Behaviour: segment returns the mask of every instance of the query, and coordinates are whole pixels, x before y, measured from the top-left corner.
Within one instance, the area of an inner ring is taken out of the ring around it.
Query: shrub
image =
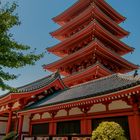
[[[17,133],[13,131],[13,132],[8,133],[2,140],[14,140],[15,136],[16,138]]]
[[[92,140],[127,140],[124,135],[124,131],[120,125],[114,122],[103,122],[100,124],[99,125],[96,130],[92,132]]]

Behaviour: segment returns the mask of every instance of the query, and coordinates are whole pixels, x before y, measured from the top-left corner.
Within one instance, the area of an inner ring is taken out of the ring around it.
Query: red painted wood
[[[62,26],[63,26],[67,23],[68,23],[69,20],[72,19],[73,16],[74,17],[78,16],[79,14],[78,9],[80,12],[80,13],[87,7],[91,4],[92,4],[92,1],[88,0],[84,1],[83,0],[79,1],[69,8],[59,15],[52,19],[54,20],[54,21]],[[111,19],[112,17],[116,23],[119,23],[125,20],[125,17],[124,17],[120,14],[114,9],[103,0],[97,0],[93,2],[93,3],[106,11],[107,14],[108,12],[108,17],[109,15]],[[71,18],[71,15],[70,17],[71,13],[73,15]]]
[[[133,119],[133,129],[135,130],[135,134],[136,138],[135,140],[140,140],[140,114],[138,112],[134,114]]]
[[[136,140],[135,136],[135,132],[134,125],[133,116],[128,116],[129,127],[130,135],[131,140]]]
[[[92,131],[92,126],[91,119],[89,119],[83,118],[81,121],[81,134],[86,135],[87,134],[91,135]]]
[[[56,122],[50,122],[49,125],[49,135],[56,135],[56,124],[57,126]]]
[[[42,88],[35,91],[32,91],[28,92],[28,95],[27,92],[19,93],[21,94],[17,93],[11,93],[8,95],[2,98],[0,98],[0,106],[5,106],[12,103],[13,104],[17,102],[17,101],[24,100],[24,101],[30,99],[32,95],[37,95],[46,90],[52,87],[52,86],[56,86],[57,85],[62,89],[64,89],[64,85],[63,84],[60,80],[61,79],[57,79],[45,87]],[[5,110],[7,111],[1,112],[0,113],[1,114],[3,114],[5,112],[5,113],[9,110]],[[12,111],[20,110],[20,108],[17,108]],[[23,108],[23,105],[22,106]]]
[[[22,130],[23,125],[23,121],[24,117],[23,116],[19,116],[19,120],[18,129],[18,136],[19,134],[18,140],[21,140]]]
[[[8,123],[7,124],[6,133],[7,135],[10,131],[11,126],[12,122],[12,118],[13,112],[11,111],[9,111]]]
[[[19,114],[25,115],[31,113],[29,114],[33,114],[43,112],[48,112],[53,110],[68,109],[66,108],[78,107],[80,103],[82,105],[94,104],[92,103],[96,104],[101,103],[105,101],[107,101],[107,102],[110,101],[120,100],[128,96],[129,96],[130,93],[135,94],[140,94],[138,91],[140,90],[140,86],[135,86],[137,87],[134,87],[124,90],[116,92],[113,94],[109,94],[107,95],[94,97],[86,99],[83,99],[79,101],[72,102],[61,104],[49,106],[38,108],[26,111],[19,112]],[[103,99],[104,101],[102,101]]]
[[[9,120],[0,120],[0,122],[7,122]]]
[[[124,116],[128,116],[130,131],[130,135],[132,140],[136,140],[138,139],[134,139],[136,135],[136,133],[134,127],[134,116],[133,116],[134,114],[132,109],[123,109],[119,110],[114,110],[106,112],[91,113],[87,114],[68,116],[63,117],[53,118],[53,121],[51,118],[47,119],[35,120],[31,121],[31,125],[33,124],[44,123],[48,122],[50,125],[50,134],[55,134],[56,130],[56,126],[57,122],[64,121],[77,120],[81,120],[81,134],[91,134],[92,132],[92,128],[91,124],[92,126],[91,120],[93,119],[109,117]],[[138,122],[137,118],[135,121]],[[52,124],[55,123],[55,126]],[[139,118],[140,120],[140,117]]]

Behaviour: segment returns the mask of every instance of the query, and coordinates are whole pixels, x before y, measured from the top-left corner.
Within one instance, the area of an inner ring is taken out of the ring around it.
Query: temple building
[[[100,123],[104,121],[114,121],[120,124],[125,131],[125,134],[128,140],[140,140],[140,77],[137,73],[138,66],[126,60],[123,56],[134,51],[134,49],[123,42],[122,39],[130,34],[130,33],[118,25],[127,18],[124,17],[114,9],[104,0],[77,0],[77,2],[69,8],[54,18],[53,19],[54,22],[60,25],[60,28],[50,34],[61,42],[47,49],[51,53],[60,57],[58,61],[43,66],[43,69],[51,71],[52,74],[22,87],[19,87],[15,93],[10,92],[5,95],[0,97],[0,139],[6,134],[14,130],[18,132],[19,140],[49,140],[47,139],[56,140],[71,140],[85,139],[90,140],[91,135]],[[127,74],[132,71],[135,74]]]

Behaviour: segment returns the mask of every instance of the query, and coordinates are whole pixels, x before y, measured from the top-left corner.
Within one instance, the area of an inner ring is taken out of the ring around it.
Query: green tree
[[[23,67],[27,65],[34,65],[36,61],[43,57],[43,54],[36,55],[35,52],[29,52],[31,48],[29,46],[25,45],[19,43],[13,39],[13,34],[10,33],[10,31],[13,27],[21,25],[20,24],[19,18],[17,14],[15,14],[15,11],[17,7],[17,5],[15,2],[11,3],[12,4],[7,3],[4,5],[3,6],[0,2],[0,89],[4,90],[7,89],[11,90],[12,88],[8,85],[5,82],[5,81],[12,80],[17,78],[17,75],[9,73],[10,72],[5,72],[4,68],[11,68],[9,69],[15,68],[19,68]],[[29,53],[26,52],[28,51]]]
[[[94,132],[93,130],[92,136],[92,140],[127,140],[124,135],[124,131],[120,125],[114,122],[102,122],[97,128]]]

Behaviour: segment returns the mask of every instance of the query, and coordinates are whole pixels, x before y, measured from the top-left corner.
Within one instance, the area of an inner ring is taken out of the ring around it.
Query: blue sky
[[[11,32],[14,34],[14,38],[19,42],[24,44],[29,45],[33,48],[37,48],[37,53],[44,52],[46,48],[54,45],[59,42],[54,38],[53,38],[48,34],[60,27],[50,19],[54,17],[60,13],[73,4],[77,0],[17,0],[19,5],[17,9],[17,13],[19,14],[20,19],[22,23],[21,26],[13,28]],[[125,58],[136,64],[140,64],[140,45],[139,47],[140,39],[140,14],[139,16],[140,11],[139,4],[140,6],[140,1],[138,0],[133,0],[135,1],[129,0],[108,0],[106,1],[110,4],[118,11],[128,19],[123,23],[120,25],[123,27],[131,33],[129,37],[122,40],[130,46],[135,48],[135,52],[133,54],[129,54],[125,56]],[[18,79],[11,81],[8,82],[11,86],[18,87],[26,84],[33,81],[41,78],[49,74],[49,72],[45,72],[42,68],[42,65],[50,63],[58,59],[58,58],[51,54],[46,53],[45,57],[39,61],[37,62],[35,66],[26,66],[25,68],[16,70],[14,69],[7,69],[9,72],[17,74],[21,74],[21,75]],[[14,0],[2,0],[2,2],[9,1],[7,2],[11,2]]]

